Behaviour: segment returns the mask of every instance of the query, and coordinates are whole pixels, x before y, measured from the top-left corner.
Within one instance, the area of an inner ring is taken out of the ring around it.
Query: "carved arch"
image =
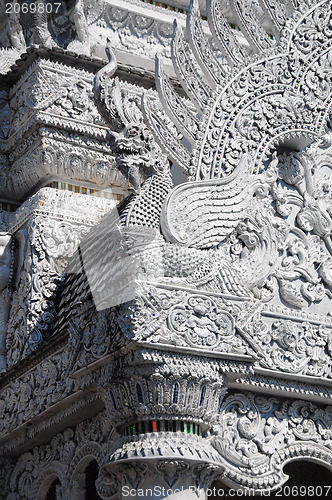
[[[51,482],[57,477],[62,485],[65,480],[66,466],[56,461],[46,464],[41,461],[31,453],[24,453],[18,461],[10,477],[9,483],[10,491],[9,497],[17,498],[15,495],[24,500],[34,498],[42,500],[42,494],[47,492],[46,488],[50,486]]]
[[[317,406],[306,401],[298,400],[278,400],[251,393],[236,393],[228,396],[223,402],[220,409],[220,424],[219,435],[211,440],[213,445],[220,454],[225,470],[224,482],[230,486],[250,487],[256,490],[273,490],[284,484],[288,478],[283,469],[291,460],[310,460],[320,464],[332,470],[332,459],[331,452],[328,442],[331,431],[331,407]]]
[[[47,494],[52,483],[58,479],[60,481],[59,477],[54,473],[47,476],[43,481],[39,488],[36,496],[36,500],[45,500]]]
[[[32,486],[30,494],[32,498],[36,498],[36,500],[45,500],[48,490],[54,480],[58,479],[62,488],[67,483],[66,478],[66,466],[56,460],[50,464],[48,464],[44,467],[42,467]],[[36,467],[41,467],[38,463]]]
[[[75,454],[70,464],[70,467],[68,473],[70,478],[73,479],[78,474],[82,473],[86,467],[92,460],[96,460],[99,466],[103,464],[104,457],[101,446],[95,442],[88,442],[81,447]]]
[[[304,461],[304,460],[312,462],[324,467],[332,472],[332,458],[331,453],[321,446],[312,441],[309,441],[305,443],[296,443],[281,449],[276,452],[272,460],[277,468],[283,470],[287,464],[297,461]],[[289,478],[283,473],[286,480]]]
[[[225,474],[222,480],[228,487],[247,487],[253,490],[260,491],[264,490],[275,491],[282,486],[288,481],[289,477],[284,471],[285,466],[290,463],[296,461],[301,461],[305,460],[313,462],[326,468],[332,472],[332,460],[331,453],[318,444],[310,441],[306,443],[297,443],[293,445],[281,448],[273,457],[271,463],[271,470],[263,477],[254,473],[247,474],[242,471],[231,469],[225,466]],[[262,469],[265,466],[261,465]]]

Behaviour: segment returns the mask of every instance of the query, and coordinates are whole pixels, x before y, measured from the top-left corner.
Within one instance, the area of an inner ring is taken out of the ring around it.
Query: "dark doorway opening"
[[[48,490],[45,500],[57,500],[56,492],[57,486],[60,486],[60,482],[59,479],[55,479],[51,484]]]
[[[86,492],[85,497],[86,500],[102,500],[96,489],[96,487],[95,483],[98,476],[99,468],[98,469],[98,464],[96,460],[92,460],[89,464],[85,470],[85,488]]]

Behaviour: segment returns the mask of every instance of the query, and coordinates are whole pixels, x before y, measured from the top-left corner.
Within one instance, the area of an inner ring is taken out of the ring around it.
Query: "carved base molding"
[[[158,498],[174,500],[206,500],[206,489],[209,488],[213,481],[221,477],[223,473],[223,469],[219,465],[195,461],[189,461],[181,458],[170,460],[166,459],[162,460],[126,461],[104,466],[105,470],[109,476],[109,484],[113,484],[114,494],[118,493],[118,498],[122,499],[130,495],[131,498],[144,498],[147,500],[154,500]]]

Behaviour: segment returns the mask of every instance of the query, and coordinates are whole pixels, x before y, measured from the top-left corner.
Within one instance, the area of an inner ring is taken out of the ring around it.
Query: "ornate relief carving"
[[[249,486],[254,489],[263,490],[283,483],[286,479],[281,468],[289,457],[315,458],[322,460],[327,466],[331,466],[331,407],[321,408],[305,401],[293,400],[279,401],[275,398],[268,398],[248,393],[245,394],[233,394],[227,397],[221,406],[220,423],[216,429],[218,434],[212,438],[211,443],[221,454],[225,467],[225,477],[243,486]]]
[[[145,121],[153,132],[159,145],[165,146],[165,138],[167,138],[167,153],[170,160],[174,161],[187,176],[192,174],[192,168],[190,165],[190,155],[186,147],[181,143],[179,141],[178,133],[166,115],[164,110],[158,101],[154,100],[154,102],[145,94],[143,97],[143,112]]]
[[[2,389],[2,413],[3,417],[0,424],[0,431],[2,435],[5,435],[11,430],[34,417],[51,406],[60,401],[73,391],[75,384],[73,380],[68,380],[61,375],[66,370],[66,357],[62,354],[57,354],[51,359],[47,359],[41,362],[38,369],[23,375],[12,381],[6,387]]]
[[[67,367],[67,372],[72,373],[86,366],[91,363],[101,359],[120,346],[125,343],[122,337],[120,328],[116,320],[116,310],[113,308],[106,311],[96,311],[92,302],[77,307],[75,311],[75,317],[68,326],[69,333],[68,348],[70,355],[70,361]]]
[[[237,158],[250,151],[254,153],[253,168],[257,168],[267,157],[271,149],[285,140],[295,142],[299,136],[307,138],[307,142],[314,140],[328,121],[329,103],[327,106],[314,97],[320,86],[322,94],[328,99],[329,77],[328,46],[326,42],[330,36],[327,28],[321,31],[314,11],[308,11],[308,15],[290,24],[289,30],[283,31],[280,41],[261,61],[255,63],[255,58],[248,59],[248,65],[244,74],[241,62],[235,70],[233,79],[205,109],[205,118],[201,121],[202,135],[197,138],[192,163],[197,165],[197,179],[219,178],[228,174],[232,165],[238,164]],[[307,50],[300,41],[309,30],[322,34],[315,36],[315,51],[311,51],[312,44]],[[263,42],[261,36],[255,32],[252,21],[248,28],[258,45]],[[323,11],[326,20],[329,16],[328,1],[318,8],[318,12]],[[189,53],[183,52],[187,64],[192,64],[192,57]],[[210,21],[216,40],[218,39],[215,24],[212,17]],[[265,8],[273,14],[273,6],[265,3]],[[184,86],[189,97],[192,91]],[[314,76],[315,85],[309,84]],[[307,103],[311,101],[310,112]],[[245,15],[252,11],[248,8]],[[285,55],[278,55],[285,50]],[[315,68],[320,68],[317,74]],[[271,115],[268,110],[274,110]],[[208,13],[214,12],[209,8]]]
[[[230,0],[230,5],[235,13],[238,20],[238,23],[244,35],[248,40],[252,49],[262,52],[271,47],[272,43],[264,29],[262,28],[256,13],[260,9],[256,2],[249,0],[243,1],[241,2],[237,0]],[[253,4],[255,4],[256,9],[253,8]]]
[[[21,455],[11,475],[9,483],[9,492],[7,498],[13,500],[19,497],[23,499],[36,498],[41,486],[48,477],[58,478],[60,482],[58,494],[65,499],[77,498],[78,491],[79,475],[83,473],[90,460],[96,459],[100,468],[108,459],[108,449],[107,438],[110,430],[107,419],[103,413],[91,420],[83,420],[75,429],[69,428],[53,437],[50,443],[34,447],[33,451]],[[108,484],[99,479],[97,483],[101,491],[102,498],[108,499],[110,497]]]
[[[193,473],[197,478],[197,487],[205,487],[223,472],[225,478],[238,483],[259,490],[280,484],[286,479],[282,472],[282,467],[288,458],[316,458],[327,464],[331,465],[329,442],[331,419],[331,412],[329,408],[324,409],[303,401],[292,400],[278,401],[274,398],[266,398],[248,393],[230,395],[221,406],[220,423],[215,428],[215,435],[209,439],[216,451],[207,443],[200,443],[201,438],[186,435],[186,439],[175,434],[170,441],[170,433],[163,435],[146,435],[146,439],[141,442],[140,449],[146,453],[155,449],[165,457],[174,452],[179,445],[183,448],[185,461],[191,454],[192,460],[196,460],[196,455],[214,460],[215,465],[197,465]],[[18,493],[23,498],[38,498],[35,495],[43,481],[52,471],[59,477],[61,485],[74,495],[77,481],[81,468],[93,458],[97,460],[99,465],[106,465],[109,459],[110,448],[107,441],[109,430],[103,413],[92,421],[82,422],[75,430],[69,429],[53,438],[50,444],[35,447],[32,453],[28,453],[21,456],[12,474],[10,483],[11,499]],[[119,465],[114,463],[106,468],[111,475],[100,474],[97,483],[99,492],[104,499],[116,493],[123,484],[130,484],[132,488],[138,488],[142,483],[143,476],[149,475],[148,465],[140,462],[139,469],[133,469],[130,463]],[[166,484],[176,484],[180,475],[183,484],[183,473],[188,467],[183,460],[177,466],[178,459],[155,461],[152,467],[163,474]],[[122,451],[130,461],[131,455],[137,459],[138,441],[126,444]],[[32,476],[30,471],[32,466],[34,472]],[[28,482],[27,470],[30,474]],[[61,464],[57,461],[61,458]]]
[[[189,45],[184,36],[182,29],[176,22],[172,42],[172,60],[174,68],[183,87],[199,111],[203,111],[208,104],[211,97],[211,88],[204,83],[199,72],[196,59]]]
[[[20,231],[22,236],[20,244],[20,251],[23,257],[23,266],[20,271],[17,286],[13,293],[8,326],[7,344],[8,362],[10,367],[39,346],[50,334],[55,315],[55,291],[60,282],[61,274],[70,257],[74,254],[82,237],[96,220],[109,208],[109,201],[90,197],[85,202],[86,196],[67,192],[60,193],[46,187],[16,212],[16,220],[10,228],[14,232],[29,220],[29,227],[24,226]],[[93,208],[93,217],[89,216]]]
[[[128,339],[143,340],[154,343],[159,343],[177,346],[186,346],[193,349],[213,350],[217,352],[225,352],[243,354],[248,352],[248,345],[236,333],[235,326],[236,322],[243,327],[254,312],[254,301],[239,301],[235,304],[217,295],[213,297],[195,293],[191,293],[180,287],[169,289],[161,285],[157,287],[148,284],[140,290],[140,297],[131,303],[121,307],[117,314],[117,320],[123,333]]]
[[[99,127],[104,125],[92,99],[92,74],[84,69],[74,68],[64,64],[53,61],[38,60],[32,64],[28,70],[21,78],[10,93],[10,106],[13,117],[9,136],[8,147],[12,146],[13,140],[17,140],[30,126],[31,117],[38,112],[38,116],[43,122],[56,123],[56,118],[72,123],[73,130],[87,132],[93,129],[94,125]]]
[[[7,161],[0,167],[0,179],[3,196],[22,199],[40,182],[46,183],[51,178],[57,177],[96,183],[98,186],[125,185],[124,180],[119,172],[114,169],[114,160],[106,137],[107,133],[104,123],[92,98],[92,72],[78,67],[73,67],[57,62],[38,59],[31,65],[11,91],[8,100],[5,94],[0,109],[2,125],[2,135],[7,138],[2,144],[3,151],[9,152]],[[39,129],[35,131],[37,124]]]
[[[265,355],[260,364],[268,368],[277,368],[283,371],[314,376],[331,377],[331,352],[332,330],[322,325],[314,325],[306,322],[300,323],[294,321],[281,320],[273,322],[269,328],[265,322],[255,323],[260,326],[260,331],[254,335],[255,340],[262,346]]]
[[[226,339],[234,334],[234,321],[231,315],[226,312],[219,311],[214,301],[210,298],[198,295],[187,298],[186,303],[182,306],[173,306],[170,310],[168,320],[170,328],[181,336],[185,335],[187,342],[194,347],[201,348],[207,347],[214,348],[220,344],[222,338]]]
[[[153,15],[147,16],[137,14],[130,9],[126,10],[116,5],[105,4],[102,16],[98,11],[99,24],[102,28],[106,28],[111,35],[113,47],[119,47],[123,50],[152,58],[158,53],[166,57],[170,57],[170,44],[173,31],[171,17],[169,23],[158,19],[158,13],[160,14],[160,9],[155,9],[159,12]],[[92,21],[96,18],[96,14],[95,3],[90,6],[88,19]]]
[[[127,6],[122,1],[111,5],[104,1],[96,3],[85,0],[76,0],[68,4],[53,4],[53,11],[49,13],[46,0],[39,0],[40,14],[22,13],[16,5],[8,16],[5,12],[5,3],[1,9],[2,20],[5,24],[0,35],[0,72],[4,74],[8,72],[17,59],[34,43],[49,48],[61,48],[79,55],[97,54],[100,58],[100,45],[105,45],[107,37],[112,39],[113,47],[125,52],[153,59],[157,52],[170,59],[170,46],[173,30],[172,23],[174,18],[180,18],[182,22],[186,19],[184,14],[163,9],[154,5],[144,4],[144,11],[139,3],[140,12],[136,13],[131,1]]]
[[[214,35],[214,39],[216,43],[231,65],[232,64],[237,64],[243,62],[246,58],[246,53],[243,47],[241,47],[236,38],[235,34],[231,29],[229,23],[223,13],[223,9],[225,6],[218,0],[207,0],[207,15],[211,31]]]
[[[164,114],[159,118],[173,143],[165,148],[181,160],[192,181],[173,189],[169,165],[143,121],[152,124],[151,111],[160,105],[145,97],[145,115],[141,113],[139,90],[106,79],[116,71],[114,57],[96,77],[96,94],[102,113],[113,129],[110,142],[117,168],[131,185],[132,193],[120,207],[117,223],[102,231],[113,219],[109,216],[87,237],[86,246],[95,245],[110,269],[116,261],[119,241],[115,237],[123,228],[126,238],[121,255],[129,256],[141,279],[135,299],[110,307],[108,292],[111,273],[94,276],[104,301],[93,306],[88,280],[82,275],[66,282],[60,306],[60,333],[70,335],[67,347],[7,381],[2,391],[2,436],[12,450],[23,446],[22,441],[10,442],[12,430],[28,422],[36,426],[25,435],[24,447],[38,435],[36,420],[59,410],[63,398],[78,398],[94,393],[94,402],[101,397],[107,411],[92,422],[67,431],[21,457],[12,475],[9,498],[35,498],[39,487],[51,473],[59,477],[58,495],[72,499],[82,487],[82,475],[86,457],[95,457],[100,465],[107,465],[97,482],[102,499],[115,495],[124,483],[136,488],[158,473],[169,488],[181,483],[186,473],[195,474],[196,485],[207,484],[224,471],[230,483],[263,491],[284,483],[283,466],[290,457],[314,458],[331,467],[331,409],[305,401],[275,399],[272,392],[303,391],[303,398],[320,400],[328,394],[326,379],[331,377],[331,319],[327,316],[331,298],[332,221],[331,190],[330,89],[331,85],[330,28],[331,1],[302,3],[288,22],[271,2],[262,2],[279,37],[273,43],[260,26],[261,13],[257,2],[229,2],[240,18],[255,56],[237,46],[235,35],[217,15],[222,3],[212,2],[209,20],[214,37],[225,52],[224,32],[236,50],[235,57],[227,56],[234,66],[223,88],[223,78],[211,78],[218,65],[209,50],[208,68],[199,60],[207,46],[201,37],[199,47],[176,30],[173,45],[173,59],[185,92],[197,106],[198,114],[159,71],[160,100],[174,124],[170,127]],[[42,130],[43,162],[35,151],[26,161],[62,165],[59,171],[91,177],[90,166],[107,154],[105,125],[91,103],[91,75],[78,70],[68,81],[58,63],[36,65],[13,90],[14,127],[25,120],[26,126],[11,136],[13,142],[30,128],[32,121],[70,128],[94,139],[71,138],[71,145],[57,148],[60,132]],[[88,225],[93,225],[104,208],[91,203],[78,210],[68,197],[62,213],[54,199],[35,210],[26,234],[25,260],[13,304],[7,342],[11,363],[17,362],[39,344],[54,311],[53,286]],[[117,26],[121,44],[132,44],[132,30],[144,34],[145,40],[136,50],[142,52],[157,24],[152,20],[107,4],[108,23]],[[85,24],[78,9],[73,16],[80,43],[90,43],[84,36]],[[228,387],[255,386],[267,396],[240,392],[225,394]],[[11,157],[17,161],[27,143],[33,148],[36,137],[29,137]],[[25,227],[24,208],[19,211],[11,228]],[[86,163],[83,154],[95,140],[97,154]],[[107,182],[108,165],[94,176]],[[201,67],[210,83],[202,85]],[[193,431],[190,437],[184,433],[184,423]],[[30,305],[24,304],[23,294],[29,295]],[[87,214],[99,210],[94,221]],[[57,78],[44,80],[54,72]],[[20,183],[27,182],[21,171]]]
[[[164,70],[160,59],[156,57],[156,73],[158,74],[157,87],[160,95],[160,99],[168,113],[169,117],[175,121],[179,129],[191,143],[193,142],[197,134],[197,123],[195,115],[188,106],[180,97],[173,88]]]
[[[14,0],[11,5],[6,4],[1,8],[4,24],[4,31],[5,35],[0,42],[1,45],[12,47],[11,53],[15,50],[16,60],[27,47],[34,45],[39,45],[49,48],[61,46],[65,46],[69,50],[74,50],[79,54],[90,54],[88,27],[85,16],[83,4],[82,0],[75,0],[74,4],[68,10],[68,5],[50,3],[44,0],[37,0],[34,5],[25,7],[18,1]],[[9,61],[5,61],[3,72],[4,73],[10,69]],[[0,56],[3,57],[6,53],[5,49],[1,49]]]
[[[260,0],[260,5],[268,19],[274,34],[279,38],[279,32],[283,29],[290,14],[291,8],[287,0],[275,1],[277,0]]]

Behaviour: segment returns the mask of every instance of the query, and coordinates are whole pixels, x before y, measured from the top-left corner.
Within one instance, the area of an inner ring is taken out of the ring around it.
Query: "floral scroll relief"
[[[236,333],[236,325],[243,327],[250,321],[255,309],[256,300],[243,300],[237,301],[223,299],[220,295],[212,297],[206,294],[189,293],[188,289],[179,288],[175,290],[169,289],[163,284],[157,286],[147,283],[141,288],[139,296],[134,300],[120,307],[117,321],[123,333],[122,338],[118,336],[116,341],[123,343],[125,339],[145,340],[149,342],[203,349],[211,349],[221,352],[228,352],[244,354],[250,351],[246,342]]]
[[[277,369],[285,372],[310,376],[331,377],[332,369],[332,328],[327,326],[315,324],[305,321],[304,322],[284,319],[277,319],[272,322],[267,318],[268,313],[263,313],[263,318],[257,316],[252,323],[248,326],[247,331],[251,337],[261,349],[261,354],[259,364],[262,367],[269,369]]]
[[[234,481],[238,484],[251,487],[259,490],[266,489],[282,484],[287,478],[282,472],[282,468],[290,458],[306,458],[317,459],[331,467],[332,435],[331,431],[332,407],[321,408],[309,402],[297,400],[283,400],[255,395],[250,393],[229,395],[224,401],[221,407],[219,424],[216,428],[217,435],[212,438],[212,443],[222,456],[226,465],[226,478]]]

